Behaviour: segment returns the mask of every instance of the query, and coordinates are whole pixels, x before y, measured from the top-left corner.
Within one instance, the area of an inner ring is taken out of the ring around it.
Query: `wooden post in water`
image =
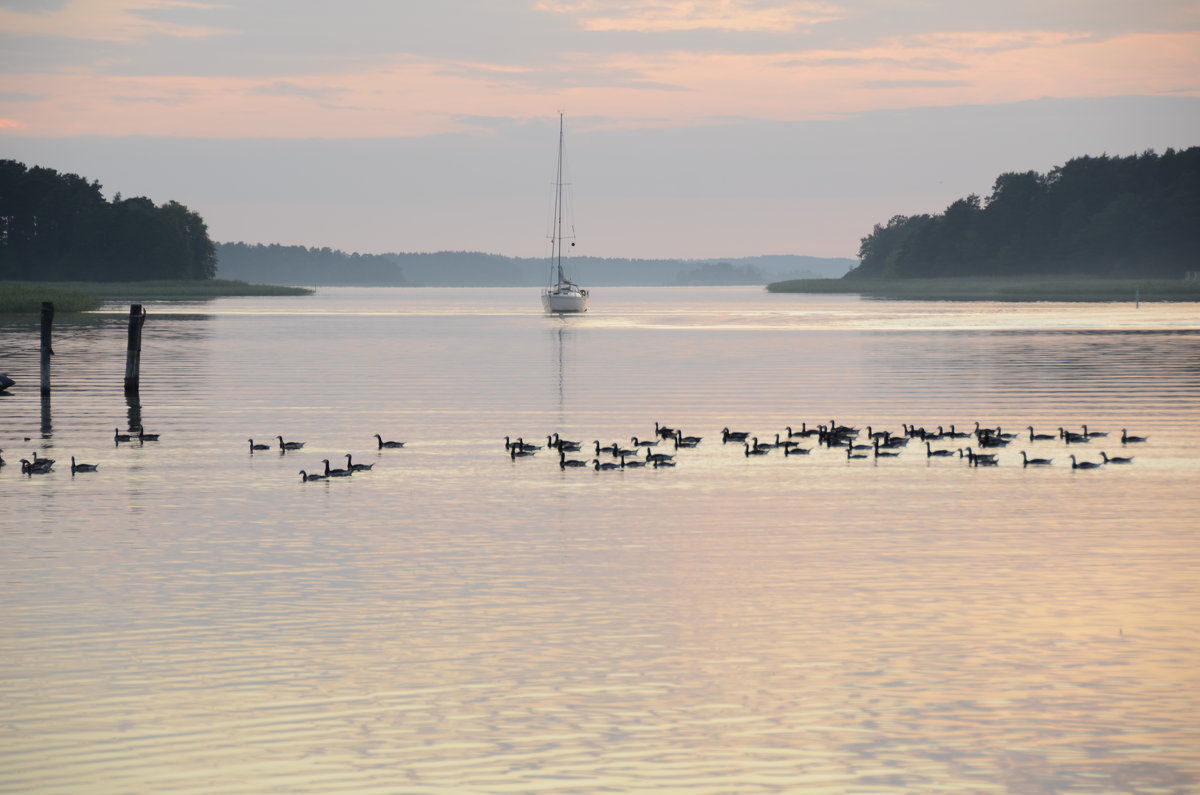
[[[129,319],[126,368],[124,384],[126,394],[138,392],[140,384],[140,363],[142,328],[144,324],[146,315],[144,308],[139,304],[131,304],[130,308]]]
[[[42,396],[48,396],[51,391],[51,370],[50,359],[53,355],[52,344],[52,324],[55,310],[52,302],[42,302],[41,307],[40,373],[40,384]]]

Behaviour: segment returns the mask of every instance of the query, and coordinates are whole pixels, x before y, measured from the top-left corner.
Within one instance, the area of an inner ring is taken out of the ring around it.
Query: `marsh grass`
[[[1013,278],[845,279],[817,279],[781,281],[767,285],[767,291],[775,293],[857,294],[867,297],[903,300],[1024,301],[1103,302],[1128,301],[1200,301],[1200,281],[1067,278]]]
[[[40,312],[42,302],[53,302],[56,312],[67,313],[77,313],[98,309],[103,302],[101,298],[76,291],[30,284],[2,283],[0,287],[0,314],[35,314]]]
[[[38,313],[42,301],[52,301],[59,312],[82,312],[98,309],[104,301],[197,300],[230,296],[291,296],[312,294],[313,290],[308,288],[257,284],[228,280],[202,280],[196,281],[90,282],[56,282],[52,283],[14,282],[0,283],[0,314]]]

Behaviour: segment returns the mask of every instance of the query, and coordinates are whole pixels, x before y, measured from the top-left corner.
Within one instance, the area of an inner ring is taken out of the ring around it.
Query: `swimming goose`
[[[631,456],[637,453],[636,449],[621,448],[618,444],[614,442],[612,454],[615,457],[619,457],[623,455]]]
[[[751,447],[748,443],[743,443],[745,450],[744,455],[748,457],[752,455],[766,455],[770,452],[768,448]]]
[[[1023,466],[1050,466],[1053,459],[1041,458],[1028,459],[1025,451],[1021,451],[1023,462]]]
[[[586,467],[588,462],[583,460],[575,459],[566,459],[565,454],[561,449],[560,451],[560,468],[564,469],[570,467]]]
[[[269,450],[270,446],[266,444],[255,444],[252,438],[248,440],[250,447],[251,452],[258,450]]]
[[[581,449],[582,442],[566,440],[561,438],[559,434],[556,431],[553,435],[554,441],[552,445],[561,451],[575,452]]]
[[[304,447],[305,442],[299,442],[291,441],[285,442],[282,436],[277,436],[277,437],[281,451],[298,450]]]
[[[94,472],[98,470],[98,465],[82,463],[77,464],[74,456],[71,457],[71,471],[73,475],[76,472]]]
[[[751,447],[758,449],[773,449],[778,447],[778,435],[775,443],[767,442],[760,442],[756,436],[751,438]]]
[[[36,451],[31,453],[32,459],[30,463],[34,466],[51,466],[55,461],[54,459],[39,457]]]
[[[148,441],[152,442],[156,442],[160,440],[160,434],[156,433],[150,434],[144,433],[142,429],[139,426],[137,435],[139,442],[143,443]]]
[[[675,434],[676,430],[660,424],[655,420],[655,432],[657,436],[664,439],[669,438]]]
[[[1134,457],[1123,457],[1117,456],[1109,457],[1105,452],[1101,451],[1101,455],[1105,464],[1132,464]]]
[[[967,447],[966,449],[968,461],[973,465],[978,465],[982,462],[988,464],[994,463],[996,460],[996,454],[975,454],[971,447]]]
[[[400,441],[387,441],[383,440],[380,434],[374,434],[375,437],[378,443],[378,449],[391,448],[403,448],[406,442]]]
[[[848,426],[838,426],[834,420],[830,420],[829,432],[836,435],[857,435],[860,431],[859,429]]]
[[[1087,461],[1077,462],[1074,454],[1071,454],[1070,457],[1072,461],[1072,469],[1095,469],[1100,467],[1101,465],[1094,462]]]
[[[608,470],[615,470],[620,468],[619,464],[611,462],[600,463],[598,459],[593,459],[592,462],[595,471]]]
[[[954,451],[947,449],[932,450],[930,442],[926,441],[925,443],[927,448],[927,457],[941,457],[952,456],[954,455]]]
[[[948,438],[969,438],[972,434],[965,432],[957,432],[955,424],[951,424],[949,431],[944,434]]]
[[[542,446],[524,442],[523,437],[519,437],[513,445],[522,450],[529,451],[534,451],[542,449]]]
[[[1052,440],[1059,437],[1051,434],[1035,434],[1034,431],[1033,426],[1027,426],[1031,442],[1037,440]]]
[[[803,448],[798,446],[784,447],[784,456],[803,455],[807,455],[811,453],[811,448]]]
[[[647,448],[656,446],[660,443],[658,440],[652,441],[639,440],[635,435],[631,439],[632,444],[636,447],[640,447]]]
[[[323,480],[327,479],[325,475],[316,473],[309,474],[304,470],[300,470],[299,473],[302,478],[302,482]]]
[[[1086,443],[1090,440],[1086,436],[1066,430],[1060,426],[1059,428],[1060,436],[1067,444],[1076,443]]]
[[[3,455],[0,455],[0,462],[0,466],[4,466],[6,462],[5,461],[2,456]],[[0,454],[4,451],[0,448]]]
[[[647,449],[646,461],[651,462],[660,462],[669,461],[674,459],[674,455],[659,453],[652,453]]]
[[[1106,437],[1110,434],[1107,432],[1093,431],[1089,431],[1089,427],[1085,424],[1081,426],[1085,437]]]
[[[616,454],[617,445],[614,443],[607,446],[601,446],[599,441],[595,439],[594,443],[597,456],[603,453],[607,453]]]
[[[374,463],[368,464],[354,464],[352,461],[352,454],[347,453],[345,457],[347,458],[347,469],[352,472],[363,471],[369,471],[374,465]]]
[[[509,447],[510,457],[514,459],[521,457],[530,457],[536,455],[536,450],[526,449],[522,448],[515,444],[514,444]]]
[[[114,443],[131,442],[134,437],[130,434],[124,434],[120,433],[119,428],[114,428]]]
[[[1122,428],[1122,433],[1121,440],[1123,444],[1130,443],[1141,443],[1147,441],[1148,437],[1140,436],[1128,435],[1126,429]]]
[[[882,450],[877,438],[874,447],[874,458],[885,457],[897,457],[901,454],[897,451]]]
[[[750,437],[750,432],[731,432],[728,427],[722,429],[723,444],[732,441],[736,442],[739,441],[744,442]]]
[[[352,474],[351,470],[345,469],[331,469],[329,460],[324,458],[323,462],[325,467],[324,473],[325,477],[346,477]]]
[[[855,453],[852,448],[848,447],[847,450],[847,459],[865,459],[869,457],[864,453]]]
[[[675,437],[677,446],[686,447],[695,447],[701,442],[703,437],[693,436],[684,436],[681,431],[677,431]]]
[[[25,459],[21,459],[21,470],[22,474],[46,474],[52,470],[52,463],[36,465]]]
[[[625,456],[623,454],[620,459],[620,468],[634,468],[645,467],[650,461],[634,458],[627,461]]]

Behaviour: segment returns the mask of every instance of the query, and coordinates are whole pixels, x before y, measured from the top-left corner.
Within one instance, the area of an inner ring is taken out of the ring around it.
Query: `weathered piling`
[[[139,390],[140,382],[140,364],[142,329],[147,314],[141,304],[131,304],[130,308],[129,319],[126,369],[124,383],[125,393],[134,393]]]
[[[41,302],[41,333],[40,356],[40,380],[41,394],[46,397],[51,391],[51,359],[53,355],[52,344],[52,326],[55,309],[52,302]]]

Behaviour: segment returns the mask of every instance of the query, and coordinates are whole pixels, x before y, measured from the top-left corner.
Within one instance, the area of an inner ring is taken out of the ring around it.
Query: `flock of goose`
[[[831,422],[809,428],[804,422],[797,431],[790,426],[773,435],[773,441],[763,441],[749,432],[720,429],[721,444],[734,444],[746,458],[770,455],[777,450],[785,457],[810,455],[817,448],[844,453],[847,461],[896,458],[908,450],[909,442],[918,441],[909,457],[923,455],[928,459],[957,457],[972,466],[997,466],[1001,452],[1014,442],[1058,442],[1067,447],[1089,444],[1098,439],[1108,441],[1109,432],[1091,430],[1084,424],[1078,432],[1059,427],[1056,433],[1038,433],[1029,425],[1021,432],[1006,432],[1000,427],[983,427],[976,421],[973,431],[958,431],[955,425],[930,430],[904,423],[900,432],[866,426],[864,430]],[[504,436],[505,450],[513,461],[532,457],[545,450],[557,455],[559,468],[604,471],[649,467],[660,468],[676,466],[679,451],[697,448],[704,437],[685,435],[681,430],[656,423],[651,438],[630,437],[629,444],[574,441],[564,439],[556,432],[546,436],[545,445],[526,442],[523,437]],[[329,459],[322,459],[322,471],[298,471],[303,483],[338,478],[372,470],[374,464],[354,463],[352,454],[347,452],[345,467],[333,467]],[[1074,453],[1069,454],[1071,469],[1095,469],[1110,465],[1132,464],[1135,457],[1111,455],[1099,450],[1101,461],[1082,460]],[[124,433],[114,428],[114,445],[159,442],[159,434],[148,434],[139,426]],[[52,472],[55,460],[39,456],[35,450],[29,459],[21,459],[21,473],[30,476]],[[277,446],[248,440],[250,453],[278,448],[280,454],[302,450],[306,443],[276,436]],[[1053,466],[1054,458],[1031,457],[1025,449],[1019,451],[1023,468]],[[81,463],[71,456],[71,474],[99,471],[98,464]],[[1147,442],[1146,436],[1131,435],[1123,427],[1118,438],[1122,446]],[[374,434],[378,450],[404,448],[405,442],[384,440],[380,434]],[[0,468],[6,464],[0,451]],[[584,458],[568,457],[583,452]]]
[[[1007,432],[1000,427],[983,427],[977,421],[972,431],[958,431],[955,425],[932,430],[903,423],[901,432],[867,426],[863,429],[838,424],[831,420],[829,424],[810,427],[804,422],[797,431],[790,426],[773,435],[773,441],[762,441],[747,431],[731,431],[727,426],[720,431],[721,443],[739,446],[744,457],[765,456],[779,450],[784,457],[805,456],[822,447],[832,451],[844,451],[847,461],[898,458],[915,439],[913,455],[923,455],[929,459],[956,457],[973,466],[997,466],[1000,462],[1000,452],[1014,442],[1059,442],[1067,446],[1089,444],[1098,439],[1107,441],[1110,432],[1090,430],[1085,424],[1078,433],[1060,426],[1056,434],[1038,433],[1029,425],[1021,433]],[[545,445],[528,442],[522,437],[504,437],[505,449],[513,460],[531,457],[544,450],[557,454],[559,468],[590,468],[601,471],[646,467],[675,467],[677,451],[694,448],[701,443],[702,437],[684,435],[682,431],[655,422],[655,430],[650,440],[632,436],[628,444],[574,441],[561,438],[557,432],[547,436]],[[1100,450],[1101,461],[1082,460],[1074,453],[1069,454],[1071,469],[1095,469],[1111,464],[1133,464],[1134,456],[1111,456]],[[1032,457],[1024,450],[1019,450],[1023,467],[1053,466],[1054,458]],[[1123,427],[1119,439],[1122,446],[1147,442],[1147,436],[1130,435]],[[570,458],[571,453],[591,454],[590,458]],[[670,454],[659,449],[672,449]]]

